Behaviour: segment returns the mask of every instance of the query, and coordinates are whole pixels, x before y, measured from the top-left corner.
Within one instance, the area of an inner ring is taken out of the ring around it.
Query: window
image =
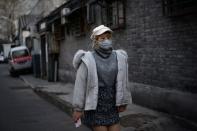
[[[65,38],[65,32],[64,28],[65,30],[64,25],[59,25],[61,24],[57,25],[56,24],[54,33],[55,39],[56,40],[58,41],[59,40],[64,40]]]
[[[196,12],[197,12],[197,1],[195,0],[162,0],[163,2],[163,14],[166,16],[176,16],[190,14]]]
[[[83,7],[79,9],[70,15],[68,19],[69,19],[69,24],[70,34],[72,34],[74,36],[81,36],[85,34],[86,25],[85,24],[85,19],[83,18],[86,18],[86,9],[87,11],[86,7]]]
[[[120,28],[124,28],[125,26],[125,1],[123,0],[108,0],[108,1],[103,3],[102,6],[103,10],[102,8],[103,23],[105,23],[105,24],[113,29]]]
[[[95,3],[91,3],[87,4],[87,23],[90,24],[95,23],[95,14],[96,16],[95,11],[96,10],[95,7],[96,9]]]
[[[27,50],[20,50],[16,51],[12,51],[14,52],[12,54],[13,58],[18,58],[22,57],[29,56],[29,54]]]

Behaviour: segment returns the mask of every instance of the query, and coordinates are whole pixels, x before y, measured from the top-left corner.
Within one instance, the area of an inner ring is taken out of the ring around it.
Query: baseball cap
[[[93,40],[94,40],[95,36],[101,35],[102,34],[108,31],[112,33],[113,32],[109,27],[102,25],[98,26],[97,27],[93,29],[92,34],[90,38]]]

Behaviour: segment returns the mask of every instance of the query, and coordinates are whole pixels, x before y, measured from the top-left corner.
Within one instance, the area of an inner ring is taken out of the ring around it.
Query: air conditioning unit
[[[61,15],[64,16],[70,13],[70,8],[63,8],[61,12]]]

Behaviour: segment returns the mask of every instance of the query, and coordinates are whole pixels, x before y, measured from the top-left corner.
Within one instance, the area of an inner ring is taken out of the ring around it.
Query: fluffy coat
[[[73,61],[73,65],[77,72],[74,89],[73,100],[73,106],[74,110],[82,111],[85,110],[95,110],[97,106],[98,94],[98,80],[96,64],[93,54],[89,51],[79,50],[75,55]],[[130,103],[132,101],[131,98],[131,94],[130,90],[128,86],[128,66],[127,57],[128,59],[127,53],[123,50],[113,50],[115,51],[117,55],[118,67],[118,72],[116,82],[116,106],[126,105]]]

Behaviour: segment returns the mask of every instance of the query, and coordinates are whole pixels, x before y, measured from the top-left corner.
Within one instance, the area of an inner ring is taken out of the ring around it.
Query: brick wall
[[[59,63],[59,79],[62,81],[67,82],[71,82],[73,83],[75,79],[75,71],[73,67],[72,62],[74,55],[77,51],[77,50],[81,49],[86,50],[91,49],[91,42],[88,38],[83,36],[81,37],[77,37],[77,38],[73,36],[66,36],[65,40],[61,42],[60,48]]]
[[[129,57],[129,71],[131,81],[151,85],[158,86],[164,88],[177,89],[181,90],[190,91],[194,93],[197,93],[197,52],[197,20],[196,16],[167,17],[162,15],[162,4],[160,0],[148,0],[150,1],[143,0],[141,1],[135,0],[133,1],[128,1],[127,14],[127,25],[126,30],[122,31],[116,32],[115,38],[116,38],[117,47],[122,47],[126,49],[128,53]]]
[[[151,0],[147,1],[145,0],[137,1],[139,0],[128,1],[126,10],[127,14],[127,25],[125,30],[115,31],[114,35],[115,39],[116,47],[125,49],[128,53],[129,57],[129,79],[131,83],[130,85],[132,94],[133,102],[140,105],[146,106],[150,108],[169,113],[173,115],[177,115],[197,122],[197,104],[196,100],[197,86],[197,37],[197,17],[194,15],[190,15],[178,17],[168,17],[162,15],[162,4],[160,0]]]

